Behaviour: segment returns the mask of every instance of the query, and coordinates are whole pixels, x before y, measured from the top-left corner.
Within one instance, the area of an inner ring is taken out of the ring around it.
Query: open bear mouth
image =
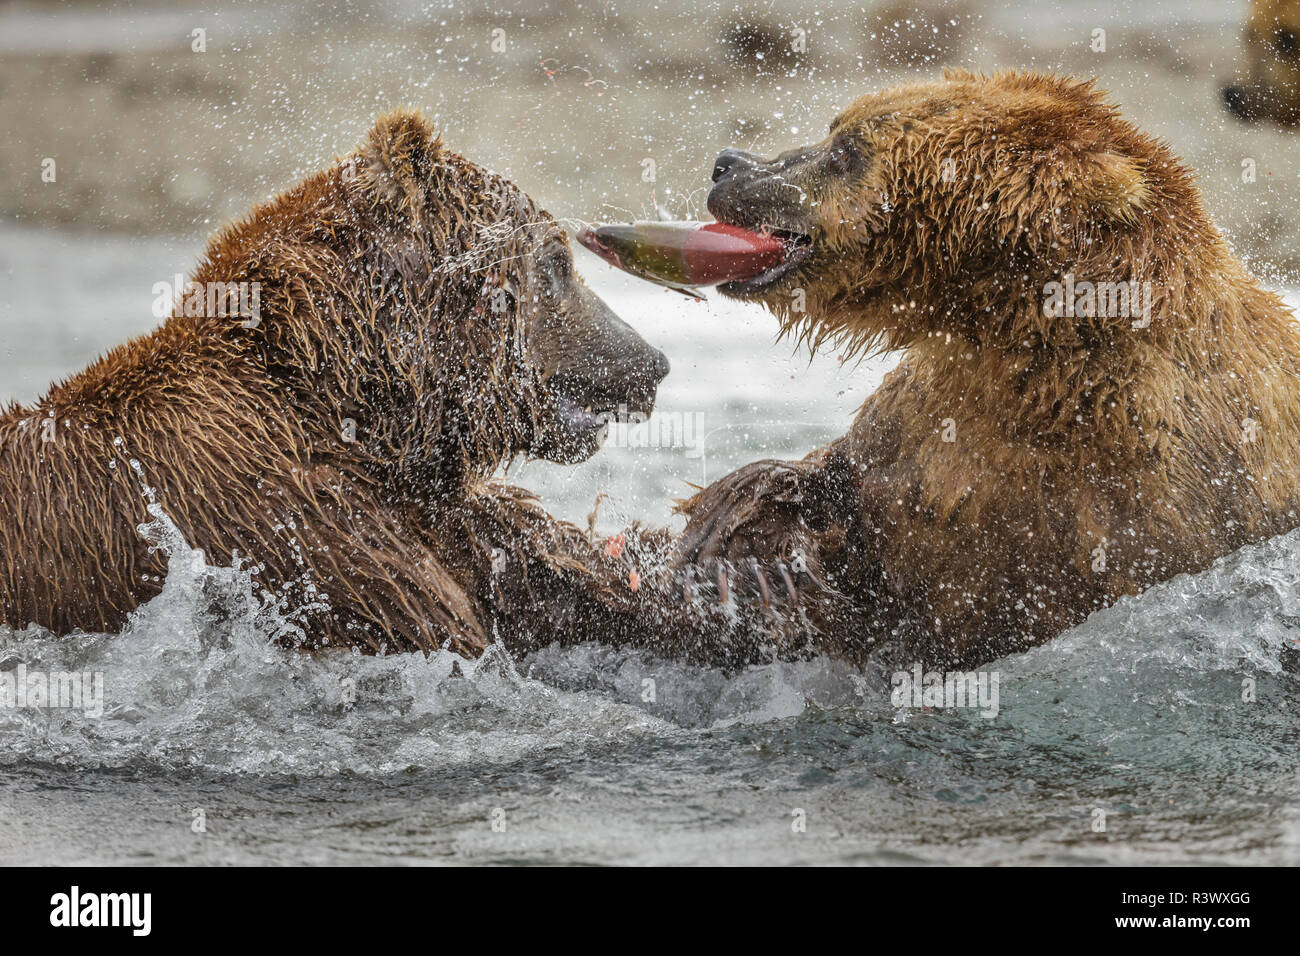
[[[808,260],[811,256],[813,243],[811,235],[793,230],[774,228],[764,225],[754,231],[779,239],[784,247],[782,261],[749,278],[732,280],[718,285],[719,292],[731,296],[742,296],[759,294],[774,286]]]
[[[580,404],[579,400],[567,394],[557,394],[555,398],[555,408],[557,415],[568,430],[580,434],[591,432],[607,426],[619,416],[617,406],[609,402]]]
[[[617,422],[640,421],[648,418],[654,407],[655,391],[631,390],[617,394],[574,378],[558,378],[550,384],[553,413],[565,440],[560,443],[588,455],[594,453],[606,436],[610,424]]]

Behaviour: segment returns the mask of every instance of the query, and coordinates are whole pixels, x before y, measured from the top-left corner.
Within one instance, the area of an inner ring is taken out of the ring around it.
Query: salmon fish
[[[722,223],[643,221],[585,227],[577,234],[578,241],[606,261],[626,272],[701,299],[695,288],[751,278],[784,261],[789,243],[773,235]]]

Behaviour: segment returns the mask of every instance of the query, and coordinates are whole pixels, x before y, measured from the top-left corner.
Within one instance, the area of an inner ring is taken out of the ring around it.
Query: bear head
[[[621,406],[648,416],[668,361],[611,311],[575,274],[570,247],[561,226],[513,184],[446,149],[430,125],[416,112],[400,111],[381,117],[357,152],[254,211],[214,241],[196,277],[259,283],[259,320],[223,326],[238,359],[262,366],[313,434],[316,454],[339,453],[389,472],[396,468],[411,482],[462,482],[485,476],[520,453],[565,463],[586,459],[599,448],[610,418]]]
[[[1203,212],[1190,175],[1165,146],[1127,123],[1090,83],[1051,75],[1011,72],[988,76],[950,70],[941,81],[909,85],[862,97],[834,120],[824,141],[765,159],[728,148],[716,160],[708,207],[717,220],[787,238],[787,260],[754,278],[720,286],[724,295],[763,302],[782,320],[783,328],[816,344],[826,338],[848,349],[905,348],[933,336],[1010,349],[1051,345],[1078,348],[1091,334],[1114,336],[1129,317],[1100,314],[1065,323],[1049,317],[1044,289],[1061,282],[1151,283],[1155,312],[1169,309],[1164,293],[1183,261],[1215,262],[1217,234]]]

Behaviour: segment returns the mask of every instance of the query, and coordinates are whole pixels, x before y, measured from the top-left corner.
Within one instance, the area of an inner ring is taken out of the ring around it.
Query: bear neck
[[[414,347],[410,342],[381,341],[378,348],[359,347],[334,351],[351,356],[347,362],[331,361],[326,368],[311,362],[320,343],[302,343],[287,378],[275,384],[289,398],[320,448],[377,478],[388,490],[388,495],[435,508],[459,500],[465,489],[477,485],[514,456],[522,441],[516,409],[525,401],[511,386],[516,377],[502,365],[487,367],[489,349],[468,342],[457,332],[434,335]],[[429,354],[441,358],[436,362],[428,361]]]
[[[959,422],[968,421],[987,441],[1042,450],[1089,448],[1119,466],[1178,455],[1191,418],[1217,434],[1226,451],[1239,455],[1244,436],[1276,426],[1276,434],[1285,434],[1284,422],[1300,418],[1300,336],[1293,316],[1275,294],[1263,290],[1236,260],[1226,256],[1219,268],[1194,276],[1159,300],[1149,319],[1127,316],[1044,324],[1035,313],[1038,301],[1009,310],[1006,321],[986,323],[979,335],[931,331],[908,343],[903,359],[927,395],[926,406]]]

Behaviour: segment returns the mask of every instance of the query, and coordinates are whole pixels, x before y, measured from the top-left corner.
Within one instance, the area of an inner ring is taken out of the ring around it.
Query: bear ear
[[[1084,167],[1079,183],[1079,195],[1090,208],[1099,210],[1112,219],[1127,223],[1134,222],[1140,212],[1148,206],[1153,196],[1146,178],[1143,161],[1115,153],[1088,153],[1083,160]]]
[[[358,151],[359,167],[354,183],[379,202],[390,204],[407,214],[418,224],[423,215],[428,184],[434,167],[443,150],[443,145],[435,130],[417,111],[399,110],[384,115],[379,118]]]

